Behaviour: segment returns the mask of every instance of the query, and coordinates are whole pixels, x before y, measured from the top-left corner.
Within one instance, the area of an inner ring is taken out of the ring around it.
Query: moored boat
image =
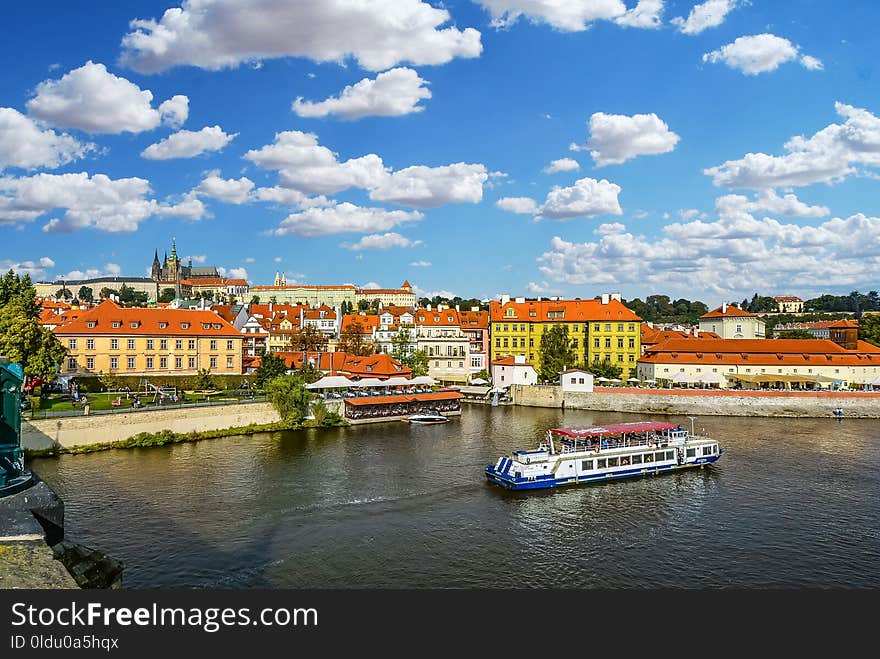
[[[415,414],[404,418],[403,420],[412,424],[436,424],[445,423],[449,420],[447,417],[440,414],[425,413],[421,414]]]
[[[559,428],[548,430],[544,440],[536,450],[516,450],[509,456],[503,456],[493,465],[486,466],[485,473],[488,481],[510,489],[536,489],[588,483],[606,482],[610,480],[667,473],[714,463],[724,452],[716,441],[708,437],[697,435],[671,423],[649,421],[615,424],[586,428]]]

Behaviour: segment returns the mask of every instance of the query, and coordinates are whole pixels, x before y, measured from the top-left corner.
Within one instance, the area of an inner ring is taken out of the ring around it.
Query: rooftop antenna
[[[692,425],[691,432],[691,436],[693,437],[695,433],[694,432],[694,425],[695,417],[691,416],[688,417],[691,421],[691,427]]]

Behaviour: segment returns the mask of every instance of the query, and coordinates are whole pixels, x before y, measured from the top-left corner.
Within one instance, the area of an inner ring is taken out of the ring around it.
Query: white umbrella
[[[361,387],[368,387],[385,386],[385,382],[377,378],[366,378],[352,383],[352,386]]]
[[[408,386],[411,384],[411,380],[400,376],[396,376],[384,381],[383,384],[390,387],[397,386]]]
[[[699,381],[703,383],[716,383],[721,384],[726,382],[726,379],[714,372],[707,372],[700,377]]]
[[[600,377],[596,379],[596,381],[601,382],[607,382],[612,381],[609,379],[604,377]]]
[[[645,383],[654,384],[656,383],[656,380],[654,379],[648,379],[650,380],[645,380]]]
[[[490,384],[485,379],[479,378],[475,378],[477,379],[472,380],[470,384],[475,385],[483,385]]]
[[[612,379],[609,381],[616,383],[621,383],[622,381],[621,379],[615,378],[613,379]]]
[[[344,388],[352,386],[354,382],[343,376],[326,376],[313,383],[304,386],[305,388],[311,390],[315,389]]]
[[[418,376],[409,381],[411,385],[433,385],[438,382],[430,376]]]
[[[632,378],[627,379],[627,382],[639,382],[639,379],[635,377],[630,377]]]
[[[670,381],[674,383],[692,383],[698,380],[682,372],[678,372],[670,378]]]

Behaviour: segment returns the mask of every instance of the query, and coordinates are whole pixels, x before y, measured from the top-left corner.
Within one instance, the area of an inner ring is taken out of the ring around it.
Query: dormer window
[[[185,330],[190,328],[190,323],[188,322],[182,322],[181,324],[181,328]]]
[[[165,329],[168,327],[168,323],[163,321],[164,322],[159,322],[159,329]]]
[[[96,321],[91,321],[87,322],[87,327],[89,328],[93,328],[97,325]]]
[[[217,330],[221,329],[221,325],[219,324],[213,324],[212,328]]]
[[[135,329],[136,329],[140,326],[140,322],[138,321],[132,321],[130,324],[130,328]]]
[[[211,324],[209,323],[202,323],[202,328],[207,330],[208,329],[210,328]]]
[[[112,326],[115,330],[115,328],[120,328],[121,326],[121,322],[119,321],[114,321],[112,322]]]

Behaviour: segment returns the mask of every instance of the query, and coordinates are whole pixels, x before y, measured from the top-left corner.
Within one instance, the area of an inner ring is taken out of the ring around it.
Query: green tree
[[[0,353],[14,362],[22,364],[26,380],[38,377],[52,379],[67,353],[66,349],[58,340],[53,333],[39,324],[39,308],[36,303],[36,293],[27,274],[20,278],[11,269],[0,282]]]
[[[293,374],[297,375],[306,385],[317,381],[323,377],[323,372],[318,367],[306,360],[302,364]]]
[[[260,298],[258,295],[254,295],[251,299],[250,304],[259,304],[260,302]]]
[[[288,349],[294,352],[310,351],[313,352],[321,352],[326,350],[328,339],[320,330],[313,325],[307,325],[300,329],[294,329],[291,333],[291,340]]]
[[[78,292],[78,297],[81,301],[86,302],[92,302],[94,299],[93,288],[85,286],[81,286]]]
[[[779,332],[776,336],[776,338],[789,339],[815,339],[816,337],[808,331],[804,330],[787,330]]]
[[[268,397],[273,406],[285,422],[292,424],[300,424],[308,412],[310,401],[312,397],[311,393],[305,389],[305,382],[297,375],[276,377],[267,383],[265,388]]]
[[[161,292],[157,301],[159,302],[166,303],[170,302],[174,300],[176,296],[176,292],[174,288],[164,288]]]
[[[271,353],[265,353],[261,358],[261,365],[255,370],[253,382],[256,387],[262,387],[270,381],[285,374],[287,370],[287,365],[283,358],[276,356]]]
[[[370,307],[370,303],[366,300],[363,299],[359,301],[357,305],[358,311],[366,311],[371,308]]]
[[[585,369],[597,377],[604,377],[608,379],[618,379],[621,377],[623,369],[619,366],[613,364],[607,359],[601,362],[585,363]]]
[[[194,388],[198,391],[202,391],[214,389],[215,385],[210,369],[199,369],[196,379]]]
[[[63,299],[67,300],[72,299],[73,295],[71,291],[65,288],[60,288],[55,294],[55,299]]]
[[[570,367],[575,365],[577,358],[568,335],[568,327],[558,324],[543,333],[539,352],[541,364],[540,376],[543,381],[557,381],[560,373]]]
[[[477,373],[473,376],[472,380],[482,379],[488,381],[492,380],[490,374],[487,369],[483,369]]]
[[[371,340],[365,338],[363,326],[359,320],[355,320],[346,327],[340,334],[336,350],[340,352],[344,352],[351,355],[360,356],[367,356],[375,354],[375,346]]]
[[[391,340],[392,346],[391,356],[402,363],[410,353],[410,347],[413,343],[410,332],[408,328],[401,327]]]
[[[428,355],[424,350],[417,350],[412,353],[403,359],[398,360],[403,364],[411,369],[413,377],[428,375],[429,368]]]
[[[868,314],[861,317],[859,324],[859,339],[870,343],[876,346],[880,347],[880,314]]]
[[[103,287],[100,291],[100,297],[103,299],[109,299],[113,295],[118,295],[117,290],[106,287]]]
[[[124,283],[123,283],[119,290],[118,297],[119,295],[119,301],[124,304],[131,304],[134,300],[134,293],[133,289],[129,287]]]

